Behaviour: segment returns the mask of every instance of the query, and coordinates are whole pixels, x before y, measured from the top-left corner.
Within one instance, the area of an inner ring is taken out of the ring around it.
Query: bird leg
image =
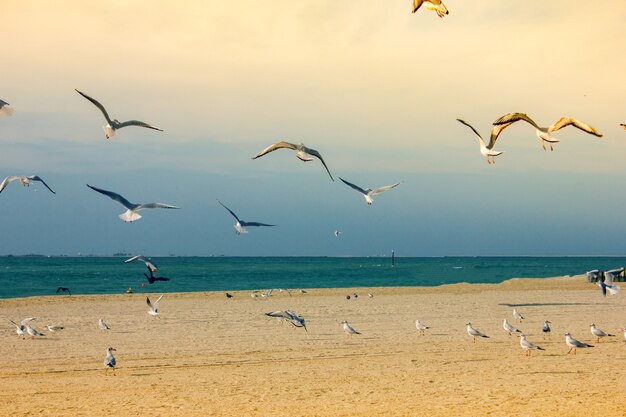
[[[542,147],[545,152],[546,150],[545,143],[542,139]]]
[[[553,146],[551,142],[550,145],[550,150],[553,151]]]

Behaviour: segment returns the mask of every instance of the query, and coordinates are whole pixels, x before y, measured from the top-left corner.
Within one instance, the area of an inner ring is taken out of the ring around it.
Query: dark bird
[[[230,299],[231,298],[233,298],[233,295],[227,292],[226,294],[225,292],[226,297]]]
[[[63,292],[67,292],[71,297],[71,293],[69,288],[63,287],[58,287],[56,291],[57,294]]]
[[[143,273],[146,278],[150,284],[152,284],[156,281],[169,281],[170,279],[171,278],[163,277],[159,277],[154,275],[153,272],[149,266],[147,268],[149,272],[150,276],[145,273]]]

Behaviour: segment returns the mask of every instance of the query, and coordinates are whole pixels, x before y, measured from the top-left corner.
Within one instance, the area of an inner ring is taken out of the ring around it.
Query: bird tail
[[[126,222],[131,222],[140,219],[142,216],[137,212],[131,210],[128,210],[118,216],[121,219]]]
[[[481,335],[481,337],[485,338],[489,338],[489,336],[485,335]]]
[[[537,347],[537,350],[545,350],[545,349],[541,347]]]

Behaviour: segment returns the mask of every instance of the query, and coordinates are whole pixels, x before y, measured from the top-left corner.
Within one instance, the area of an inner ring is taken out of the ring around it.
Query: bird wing
[[[595,128],[580,121],[579,120],[567,117],[561,117],[558,121],[551,125],[548,129],[549,132],[554,132],[559,130],[567,126],[572,125],[585,132],[594,135],[598,137],[604,136],[595,129]]]
[[[401,183],[394,183],[396,184],[389,185],[375,189],[370,191],[369,194],[373,196],[387,191],[399,185]]]
[[[31,318],[26,318],[21,321],[20,324],[22,326],[26,326],[30,321],[35,320],[36,320],[36,317],[29,317]]]
[[[54,194],[56,194],[45,182],[43,179],[36,175],[34,175],[27,177],[27,178],[32,181],[38,181],[42,183],[46,188]]]
[[[4,106],[5,105],[9,105],[9,103],[5,102],[6,101],[0,99],[0,108]]]
[[[227,210],[240,224],[241,222],[241,221],[236,214],[221,202],[222,201],[217,200],[219,204]]]
[[[117,123],[115,125],[116,130],[117,129],[129,126],[137,126],[151,129],[159,131],[163,131],[162,129],[140,121],[136,120],[130,120],[125,122]]]
[[[176,206],[160,203],[143,203],[145,204],[140,204],[136,206],[135,210],[148,209],[162,208],[167,209],[179,209],[181,208]]]
[[[121,204],[127,208],[132,210],[137,208],[137,205],[130,202],[120,195],[116,193],[91,186],[88,184],[86,184],[87,186],[95,191],[96,191],[107,196]]]
[[[145,263],[145,264],[151,272],[155,272],[157,270],[158,266],[148,258],[145,257],[141,255],[136,255],[124,261],[125,263],[129,263],[135,261],[135,260],[139,260]]]
[[[283,141],[271,145],[262,151],[261,151],[251,159],[256,159],[266,154],[274,151],[280,149],[286,148],[294,150],[296,149],[296,145]]]
[[[510,126],[513,122],[509,122],[509,123],[494,125],[491,131],[489,144],[487,145],[487,149],[493,149],[495,146],[497,139],[503,130]]]
[[[9,183],[13,181],[22,178],[19,176],[7,176],[0,184],[0,192],[2,192],[6,187]]]
[[[321,161],[328,173],[332,180],[334,181],[334,179],[331,174],[327,166],[320,153],[316,150],[308,148],[307,154],[308,153],[316,157]]]
[[[350,187],[359,192],[365,195],[369,194],[367,193],[369,192],[360,187],[345,180],[340,177],[339,178],[340,180]]]
[[[508,124],[516,122],[521,120],[525,121],[530,124],[537,129],[541,128],[527,115],[523,113],[510,113],[501,117],[494,122],[493,121],[493,125],[497,125]]]
[[[155,305],[152,304],[149,298],[150,297],[146,297],[146,302],[151,311],[156,311],[155,309]]]
[[[156,312],[158,309],[158,305],[164,294],[161,294],[154,303],[154,306]]]
[[[240,223],[243,227],[254,226],[263,226],[272,227],[276,225],[262,223],[258,222],[251,222],[239,221]]]
[[[412,13],[415,13],[421,6],[424,1],[425,0],[413,0],[413,6]]]
[[[104,116],[106,120],[110,125],[113,123],[103,105],[96,100],[76,89],[75,89],[79,94],[88,100],[93,104],[101,111]]]
[[[478,138],[481,145],[486,147],[485,143],[481,135],[477,132],[475,128],[468,123],[461,119],[458,119],[456,120],[470,128],[475,134]]]

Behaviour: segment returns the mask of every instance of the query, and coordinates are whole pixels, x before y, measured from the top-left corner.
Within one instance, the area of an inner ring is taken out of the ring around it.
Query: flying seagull
[[[149,308],[148,313],[150,315],[154,317],[158,317],[160,313],[159,314],[159,309],[158,305],[163,296],[163,294],[162,293],[154,303],[151,303],[149,297],[146,297],[146,302]]]
[[[142,216],[138,212],[144,209],[164,208],[167,209],[179,209],[179,207],[160,203],[155,203],[135,204],[130,202],[120,195],[116,193],[91,186],[87,183],[86,185],[90,188],[113,199],[127,208],[127,211],[117,216],[125,222],[131,222],[140,219]]]
[[[35,174],[31,176],[7,176],[0,184],[0,193],[4,190],[8,184],[16,180],[20,180],[23,186],[30,186],[30,181],[38,181],[42,183],[46,188],[54,194],[56,194],[45,182],[45,181]]]
[[[620,269],[615,269],[604,272],[604,280],[598,279],[596,282],[601,289],[603,296],[606,296],[607,290],[611,295],[615,295],[619,293],[620,289],[618,285],[614,284],[615,277],[623,273],[625,268],[618,268]]]
[[[265,314],[266,316],[273,317],[289,322],[296,327],[303,327],[308,333],[308,329],[306,328],[305,319],[294,312],[290,310],[283,311],[273,311]]]
[[[219,204],[225,208],[237,221],[237,222],[234,226],[237,235],[244,233],[248,233],[246,227],[257,227],[261,226],[272,227],[276,225],[267,224],[256,222],[247,222],[240,220],[236,214],[222,203],[221,201],[217,200]]]
[[[6,102],[0,99],[0,115],[6,116],[10,116],[14,113],[14,109]]]
[[[272,152],[279,149],[290,149],[296,151],[296,156],[301,160],[306,162],[313,160],[312,156],[318,158],[322,163],[333,181],[335,181],[331,174],[327,166],[320,153],[313,149],[307,147],[301,143],[296,145],[285,141],[281,141],[270,146],[260,152],[251,159],[256,159],[263,156],[268,153]]]
[[[62,292],[67,292],[71,297],[71,293],[69,288],[65,287],[58,287],[56,291],[57,295],[58,294]]]
[[[157,267],[156,263],[151,260],[151,258],[148,258],[141,255],[136,255],[124,261],[125,263],[129,263],[138,260],[144,262],[145,264],[152,273],[157,271],[158,265]]]
[[[382,193],[391,189],[399,185],[401,183],[397,183],[390,185],[374,189],[369,188],[365,189],[362,188],[343,179],[339,177],[340,180],[350,187],[359,192],[363,195],[365,200],[368,205],[372,205],[373,201],[372,196]]]
[[[423,4],[425,8],[430,10],[434,10],[441,19],[450,12],[449,11],[441,0],[413,0],[412,13],[415,13]]]
[[[336,229],[334,232],[334,234],[336,237],[340,237],[338,236],[341,235],[342,233],[340,230]]]
[[[542,148],[546,150],[545,142],[549,143],[551,152],[553,149],[553,144],[561,141],[550,134],[568,126],[572,125],[585,132],[600,137],[604,136],[592,127],[576,119],[566,117],[562,117],[549,127],[540,127],[527,115],[523,113],[509,113],[496,120],[493,124],[496,125],[508,125],[521,120],[531,124],[536,130],[537,137],[541,140]]]
[[[476,337],[489,338],[489,337],[473,327],[469,322],[466,324],[467,328],[467,332],[473,339],[473,343],[475,343]]]
[[[116,134],[116,130],[124,127],[131,126],[137,126],[151,129],[160,131],[164,131],[157,127],[155,127],[143,122],[135,120],[131,120],[124,122],[120,122],[116,119],[111,120],[106,110],[103,105],[96,100],[88,96],[80,91],[76,89],[79,94],[88,100],[98,108],[102,113],[107,122],[103,129],[105,133],[106,139],[114,139]]]
[[[152,284],[156,281],[169,281],[170,279],[171,278],[156,276],[154,275],[152,270],[148,266],[149,275],[145,273],[142,274],[146,277],[146,278],[150,284]]]
[[[504,152],[500,151],[494,151],[493,149],[495,146],[498,137],[502,131],[508,127],[511,123],[494,126],[491,131],[490,136],[490,140],[488,145],[486,145],[482,137],[473,126],[461,119],[456,119],[461,123],[470,128],[478,138],[480,146],[480,153],[487,158],[488,164],[495,164],[495,157],[500,155]]]
[[[566,343],[570,348],[570,350],[566,353],[569,354],[573,349],[573,354],[576,355],[576,350],[577,348],[581,348],[594,347],[593,345],[590,345],[579,341],[573,338],[569,332],[565,334],[566,339]]]
[[[525,335],[523,334],[519,334],[520,340],[520,344],[521,348],[525,350],[524,354],[530,356],[531,354],[531,350],[546,350],[543,348],[538,346],[527,340]]]
[[[597,337],[597,342],[599,343],[603,337],[613,337],[616,335],[612,334],[609,334],[597,328],[595,324],[591,324],[590,326],[590,330],[593,336]]]

